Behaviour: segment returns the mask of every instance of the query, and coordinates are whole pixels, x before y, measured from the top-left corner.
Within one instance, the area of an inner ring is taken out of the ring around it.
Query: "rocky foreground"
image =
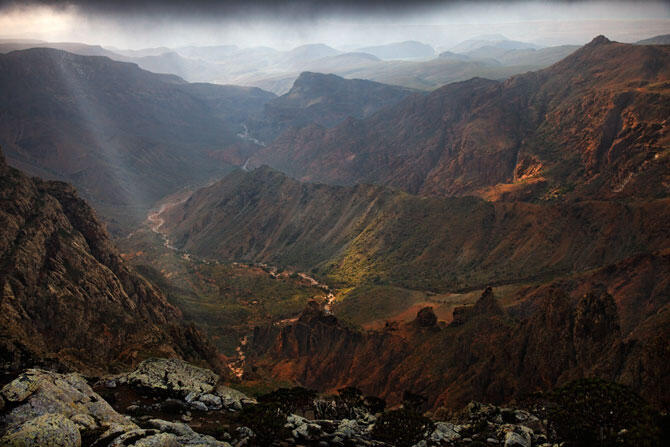
[[[150,359],[142,362],[133,372],[89,380],[76,373],[64,374],[38,369],[26,369],[0,390],[0,446],[80,447],[219,446],[416,446],[497,445],[525,447],[557,445],[556,425],[529,411],[504,408],[472,402],[458,413],[449,415],[439,411],[422,415],[420,409],[426,398],[406,392],[403,407],[387,411],[383,399],[363,395],[354,388],[341,389],[338,396],[320,396],[304,388],[281,389],[255,399],[222,384],[217,374],[176,359]],[[614,438],[621,445],[630,444],[629,434],[639,435],[639,424],[645,413],[639,412],[636,420],[630,420],[628,428],[615,429]],[[652,428],[645,434],[651,446],[658,438]],[[588,440],[588,432],[579,435]]]

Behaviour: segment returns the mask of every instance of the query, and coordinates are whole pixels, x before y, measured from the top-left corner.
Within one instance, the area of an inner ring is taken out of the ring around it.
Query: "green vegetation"
[[[297,386],[299,387],[287,388],[280,388],[276,390],[258,397],[258,402],[260,403],[275,404],[281,408],[284,413],[288,414],[295,413],[298,409],[302,409],[311,406],[312,402],[317,395],[315,391]]]
[[[255,436],[252,440],[252,445],[261,446],[269,446],[275,441],[287,438],[291,433],[285,426],[287,418],[286,414],[278,404],[274,403],[260,403],[258,404],[245,407],[240,413],[238,417],[238,422],[242,425],[249,428],[254,432]]]
[[[660,446],[660,436],[659,417],[640,396],[626,386],[597,379],[582,379],[568,384],[542,396],[550,429],[554,432],[557,439],[569,446],[608,446],[612,445],[631,446]]]
[[[238,264],[222,264],[195,259],[165,248],[157,235],[147,232],[138,232],[133,238],[119,241],[128,261],[134,264],[136,270],[165,293],[170,303],[176,306],[183,312],[185,319],[196,323],[206,331],[225,355],[234,355],[240,340],[254,325],[273,320],[293,317],[301,312],[309,300],[315,297],[323,297],[324,293],[320,288],[313,287],[299,277],[292,277],[287,272],[275,277],[265,269]]]
[[[384,413],[376,422],[372,433],[372,437],[377,440],[390,443],[399,447],[408,447],[413,445],[425,438],[433,431],[434,425],[432,421],[418,413],[407,409],[401,409]]]
[[[426,300],[427,295],[422,292],[409,290],[391,286],[364,285],[350,290],[334,305],[334,312],[338,317],[359,325],[373,321],[391,318],[416,303]]]

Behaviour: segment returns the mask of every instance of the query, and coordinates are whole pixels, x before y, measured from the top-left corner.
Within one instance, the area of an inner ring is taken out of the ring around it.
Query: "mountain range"
[[[366,119],[350,119],[331,130],[314,125],[283,134],[271,145],[252,156],[251,166],[269,165],[302,180],[348,185],[356,183],[382,184],[425,195],[476,195],[490,199],[499,197],[544,199],[585,195],[601,198],[626,195],[665,196],[668,191],[667,180],[650,184],[644,179],[667,172],[667,136],[663,131],[668,111],[667,80],[670,69],[667,47],[620,44],[599,36],[580,50],[547,69],[513,77],[503,82],[478,79],[447,85],[426,95],[415,95]]]
[[[591,374],[630,385],[659,406],[666,405],[667,369],[660,353],[667,342],[668,228],[669,195],[667,126],[670,55],[667,47],[621,44],[599,37],[552,67],[499,82],[481,79],[448,85],[428,94],[412,94],[364,119],[350,118],[330,129],[316,124],[287,130],[251,158],[252,172],[236,171],[162,213],[164,233],[178,249],[210,260],[264,263],[303,270],[339,290],[330,313],[316,304],[292,321],[256,328],[249,351],[255,370],[247,372],[328,390],[350,385],[398,402],[403,388],[425,394],[434,389],[445,390],[430,403],[457,408],[473,397],[502,403]],[[345,318],[353,316],[366,330],[351,326]]]
[[[541,47],[485,35],[433,58],[433,48],[411,41],[346,53],[318,43],[287,51],[229,46],[164,48],[124,51],[62,43],[60,48],[20,48],[17,42],[3,42],[0,72],[0,155],[0,426],[4,431],[26,407],[34,408],[47,392],[76,384],[89,402],[107,401],[135,418],[117,427],[75,416],[68,427],[87,436],[72,445],[140,445],[143,440],[189,438],[187,445],[264,445],[291,437],[287,445],[376,445],[384,419],[395,414],[406,428],[419,420],[423,443],[473,445],[489,438],[527,447],[559,436],[544,419],[503,407],[476,422],[477,402],[532,407],[533,413],[556,415],[538,399],[586,385],[579,379],[598,378],[618,385],[595,381],[599,394],[623,387],[637,419],[670,408],[668,348],[670,340],[670,50],[662,38],[627,45],[599,36],[583,47]],[[191,82],[177,75],[145,71],[149,65],[158,71],[177,71],[189,80],[237,70],[237,78],[272,84],[279,95],[259,88]],[[431,420],[465,407],[469,429],[444,424],[438,436]],[[62,381],[54,371],[77,371],[89,377],[100,397],[78,376]],[[188,422],[214,437],[202,437],[186,424],[155,420],[155,416]],[[609,399],[606,412],[587,409],[598,416],[618,411],[620,402]],[[642,421],[660,431],[668,415]],[[336,74],[313,72],[310,67],[338,67]],[[3,442],[23,430],[23,425],[1,434]],[[230,384],[258,397],[257,401],[220,383]],[[301,386],[337,396],[324,398]],[[612,436],[626,436],[618,425]]]
[[[188,83],[172,75],[157,75],[140,69],[135,65],[113,61],[104,57],[88,57],[51,49],[29,49],[0,56],[0,87],[2,122],[0,126],[0,141],[11,164],[35,175],[72,182],[114,226],[122,228],[142,221],[148,208],[160,198],[186,185],[198,185],[226,172],[231,163],[221,152],[244,152],[249,144],[237,137],[249,115],[260,112],[273,94],[253,88]]]

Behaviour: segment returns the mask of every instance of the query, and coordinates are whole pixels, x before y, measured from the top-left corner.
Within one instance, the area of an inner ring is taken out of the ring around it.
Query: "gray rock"
[[[150,426],[162,432],[174,434],[180,436],[193,436],[197,434],[186,424],[181,423],[177,422],[170,422],[159,419],[151,419],[146,423]]]
[[[339,423],[337,429],[334,434],[339,437],[345,439],[350,439],[354,437],[359,436],[367,429],[367,426],[361,427],[356,420],[343,419]]]
[[[215,394],[221,398],[222,406],[229,410],[241,410],[244,404],[255,404],[256,400],[250,398],[243,393],[239,391],[221,384],[218,384]]]
[[[204,411],[208,411],[208,407],[202,402],[198,401],[192,401],[189,405],[193,410]]]
[[[320,425],[294,414],[287,416],[286,428],[292,428],[291,435],[296,439],[310,441],[317,441],[323,434],[323,430]]]
[[[518,425],[508,424],[504,424],[498,430],[498,438],[502,438],[505,447],[530,447],[533,433],[532,430],[527,427]]]
[[[152,358],[144,361],[132,372],[127,375],[127,380],[130,385],[154,390],[171,392],[184,396],[192,392],[200,394],[213,392],[220,377],[210,370],[197,367],[179,359],[164,359]]]
[[[2,388],[0,395],[8,402],[14,403],[21,402],[28,398],[40,386],[40,379],[38,374],[33,373],[40,370],[29,370],[19,375],[14,381],[13,381]]]
[[[81,431],[93,430],[98,427],[96,420],[89,414],[85,414],[81,413],[80,414],[76,414],[70,417],[70,420],[78,426]]]
[[[114,424],[126,425],[130,424],[125,417],[119,414],[95,392],[91,388],[79,374],[61,374],[35,369],[29,369],[4,387],[0,393],[18,405],[0,417],[0,427],[26,422],[46,414],[58,413],[68,418],[77,417],[80,424],[85,419],[90,423],[92,419],[97,424],[90,429],[99,427],[106,428]]]
[[[130,429],[119,434],[109,443],[108,447],[123,447],[136,445],[132,441],[142,440],[141,439],[150,437],[160,433],[156,430],[150,429],[149,430],[136,428],[134,429]]]
[[[222,400],[219,396],[209,393],[198,396],[198,401],[199,401],[206,405],[208,409],[213,410],[218,410],[222,408]]]
[[[78,428],[71,420],[64,416],[59,414],[46,414],[24,422],[11,426],[0,440],[0,444],[4,447],[81,447],[81,436]]]
[[[174,434],[164,433],[161,433],[153,435],[141,439],[130,445],[129,447],[180,447],[184,445],[180,443],[178,439]]]
[[[456,427],[454,424],[443,422],[436,422],[434,430],[430,437],[431,440],[437,443],[446,442],[451,442],[461,438],[460,434],[456,431]]]

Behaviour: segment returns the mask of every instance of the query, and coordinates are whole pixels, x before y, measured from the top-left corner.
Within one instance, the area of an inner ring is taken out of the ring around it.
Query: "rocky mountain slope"
[[[363,332],[352,328],[314,306],[306,310],[298,320],[285,326],[269,326],[256,328],[250,349],[255,366],[266,369],[275,378],[294,381],[321,389],[333,389],[349,385],[360,387],[364,392],[382,396],[392,402],[400,401],[403,389],[429,396],[429,405],[459,408],[472,398],[489,402],[506,402],[527,397],[535,392],[553,388],[582,377],[596,376],[632,386],[661,408],[667,408],[670,401],[666,386],[670,373],[664,358],[668,341],[669,271],[670,254],[665,253],[635,257],[593,272],[523,289],[514,296],[511,305],[503,306],[489,287],[473,306],[456,308],[451,323],[439,322],[430,308],[421,310],[414,321],[403,325],[389,324],[384,330]]]
[[[92,210],[68,184],[31,178],[8,166],[0,153],[0,288],[0,357],[2,371],[14,370],[32,365],[45,365],[57,368],[73,368],[79,371],[93,373],[116,370],[130,366],[150,355],[181,357],[220,368],[217,357],[207,342],[195,328],[182,324],[180,311],[168,304],[163,295],[130,269],[122,260]]]
[[[81,56],[54,49],[37,48],[0,55],[0,111],[3,117],[0,127],[0,141],[11,164],[34,175],[72,182],[108,221],[130,220],[132,224],[144,219],[147,210],[156,200],[185,186],[203,184],[211,178],[224,173],[231,163],[243,163],[249,149],[257,146],[237,136],[250,115],[258,113],[274,95],[255,88],[190,84],[174,76],[149,73],[132,64],[117,62],[104,57]]]
[[[303,72],[295,81],[289,92],[265,104],[262,122],[254,124],[255,130],[264,141],[270,142],[286,128],[300,128],[310,124],[328,127],[333,127],[350,117],[358,119],[368,117],[381,108],[396,103],[411,93],[409,89],[358,79],[345,79],[335,75],[307,72]]]
[[[341,184],[366,182],[394,186],[413,193],[448,195],[478,195],[488,198],[539,198],[571,196],[610,197],[623,195],[668,196],[668,146],[667,118],[669,111],[670,48],[666,46],[645,46],[615,43],[600,36],[562,61],[544,70],[513,77],[503,82],[476,79],[448,85],[425,96],[413,96],[366,119],[347,121],[332,130],[314,126],[283,134],[276,142],[254,155],[252,165],[267,164],[302,180]],[[646,182],[647,178],[658,178],[656,182]]]
[[[298,182],[268,168],[260,168],[250,173],[233,172],[221,181],[198,191],[187,200],[163,214],[166,222],[163,228],[177,247],[207,258],[264,262],[316,271],[334,283],[355,284],[374,282],[394,284],[416,289],[459,290],[554,276],[609,264],[635,254],[670,248],[669,199],[622,202],[588,200],[563,203],[486,202],[477,198],[424,198],[377,186],[365,185],[342,187]]]
[[[149,359],[129,373],[89,381],[77,374],[62,374],[36,369],[24,370],[0,389],[0,443],[7,446],[110,447],[182,446],[201,447],[331,446],[336,447],[354,447],[467,446],[481,443],[525,447],[581,441],[584,445],[605,444],[658,446],[664,438],[660,415],[627,387],[597,380],[576,381],[554,393],[545,395],[523,409],[471,402],[459,412],[451,413],[442,408],[423,414],[424,397],[406,392],[401,407],[388,409],[384,400],[351,387],[341,389],[335,394],[322,394],[300,387],[284,388],[252,398],[223,384],[215,373],[180,361]]]

